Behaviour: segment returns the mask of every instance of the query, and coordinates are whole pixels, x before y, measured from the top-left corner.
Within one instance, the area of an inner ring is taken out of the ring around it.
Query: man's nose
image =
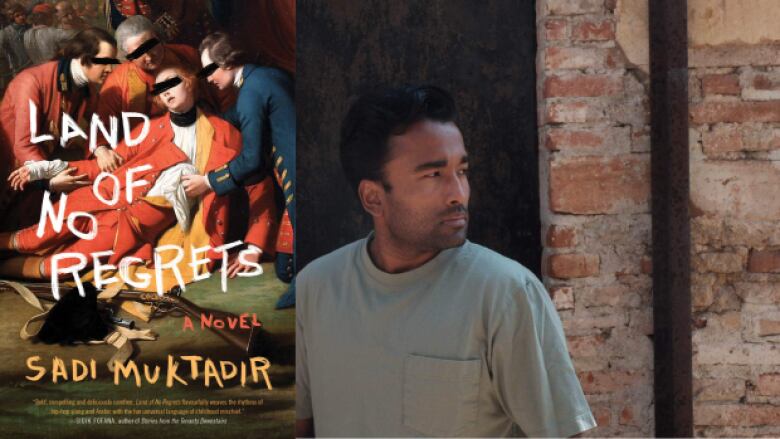
[[[470,194],[470,189],[468,180],[465,176],[455,173],[448,180],[448,186],[447,201],[448,205],[467,205]]]

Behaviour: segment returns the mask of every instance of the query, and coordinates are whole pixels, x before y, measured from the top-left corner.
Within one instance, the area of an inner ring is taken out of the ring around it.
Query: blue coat
[[[217,195],[223,195],[243,186],[248,177],[267,172],[265,160],[268,156],[272,157],[274,167],[283,178],[282,186],[288,206],[292,200],[295,168],[296,121],[293,80],[289,74],[276,68],[257,66],[248,64],[243,67],[242,75],[243,81],[240,86],[236,104],[222,116],[240,129],[242,137],[242,151],[238,156],[225,165],[208,174],[209,183]]]

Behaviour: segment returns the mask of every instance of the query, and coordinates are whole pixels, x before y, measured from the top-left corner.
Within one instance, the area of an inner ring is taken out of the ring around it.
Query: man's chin
[[[459,230],[453,233],[442,235],[435,239],[436,243],[436,247],[441,250],[458,247],[464,244],[466,240],[467,230],[468,228],[464,227]]]

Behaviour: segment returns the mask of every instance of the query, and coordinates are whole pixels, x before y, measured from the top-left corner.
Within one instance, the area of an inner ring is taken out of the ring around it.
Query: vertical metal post
[[[689,136],[687,30],[687,0],[649,0],[651,99],[652,227],[653,259],[654,349],[654,382],[656,437],[691,437],[693,433],[690,265],[689,173]]]

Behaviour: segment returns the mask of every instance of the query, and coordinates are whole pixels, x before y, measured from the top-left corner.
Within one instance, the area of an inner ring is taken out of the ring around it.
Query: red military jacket
[[[178,163],[188,160],[186,155],[173,143],[174,134],[170,124],[169,113],[150,121],[150,129],[148,134],[139,145],[128,147],[124,141],[120,142],[116,149],[117,153],[125,159],[123,165],[112,173],[119,181],[119,201],[114,205],[106,205],[94,195],[92,186],[80,189],[71,193],[68,198],[66,212],[98,212],[104,210],[125,208],[143,199],[153,186],[162,171]],[[205,167],[206,172],[218,167],[238,154],[241,147],[241,139],[239,131],[226,121],[216,116],[199,112],[197,123],[201,123],[201,118],[206,118],[213,128],[208,156]],[[204,227],[210,238],[210,246],[217,247],[224,244],[228,224],[229,208],[229,197],[216,197],[212,191],[203,196],[202,203]],[[69,162],[70,167],[76,168],[75,175],[87,174],[92,181],[98,178],[100,171],[95,160]],[[127,176],[128,170],[149,164],[149,169],[133,173],[133,181],[146,180],[148,184],[133,189],[131,201],[127,201]],[[111,200],[114,192],[114,178],[103,178],[96,188],[104,199]],[[142,250],[137,256],[147,259],[151,258],[151,246]],[[134,139],[139,135],[142,127],[138,126],[132,133]],[[222,254],[210,252],[209,257],[218,258]]]
[[[62,70],[69,69],[69,60],[49,62],[23,70],[10,83],[0,104],[0,209],[6,209],[15,201],[17,207],[25,204],[24,199],[35,200],[31,192],[15,193],[5,183],[10,172],[28,160],[48,160],[59,146],[59,138],[63,113],[67,113],[74,121],[82,123],[90,117],[95,105],[96,97],[94,93],[90,96],[87,89],[74,87]],[[54,135],[54,140],[37,143],[32,143],[32,134],[30,128],[30,101],[37,107],[36,135]],[[69,155],[83,157],[86,151],[77,147]],[[26,212],[15,212],[25,217]],[[40,202],[30,201],[33,206]],[[30,212],[31,215],[37,216],[37,212]]]
[[[153,117],[163,115],[166,110],[154,104],[151,92],[156,78],[128,60],[116,67],[107,77],[101,89],[97,112],[103,122],[107,124],[110,116],[121,117],[121,112],[139,112]],[[163,67],[174,66],[180,66],[190,70],[197,71],[200,67],[200,62],[197,51],[193,48],[185,45],[165,44],[165,58],[163,62]]]
[[[68,113],[76,122],[91,115],[95,101],[84,88],[75,88],[65,77],[58,77],[58,67],[61,61],[51,61],[46,63],[23,70],[11,81],[0,104],[0,144],[4,147],[3,158],[13,157],[18,164],[31,160],[47,160],[55,147],[59,147],[59,133],[63,113]],[[49,141],[33,144],[31,140],[30,123],[30,101],[37,107],[37,135],[51,134],[55,137],[54,141]],[[65,59],[63,63],[70,62]]]
[[[96,112],[107,127],[110,116],[121,118],[121,112],[133,112],[145,114],[152,117],[160,116],[165,113],[165,109],[154,104],[151,92],[155,81],[155,77],[128,60],[116,67],[106,79],[101,89]],[[176,44],[165,44],[165,58],[160,69],[176,66],[182,67],[194,73],[198,72],[201,66],[198,51],[189,46]],[[210,88],[202,87],[206,102],[213,107],[213,111],[220,111],[234,99],[231,94],[219,94]],[[108,145],[107,141],[102,137],[97,140],[97,145]],[[138,122],[138,119],[130,119],[133,129]],[[121,138],[122,123],[119,128]]]

